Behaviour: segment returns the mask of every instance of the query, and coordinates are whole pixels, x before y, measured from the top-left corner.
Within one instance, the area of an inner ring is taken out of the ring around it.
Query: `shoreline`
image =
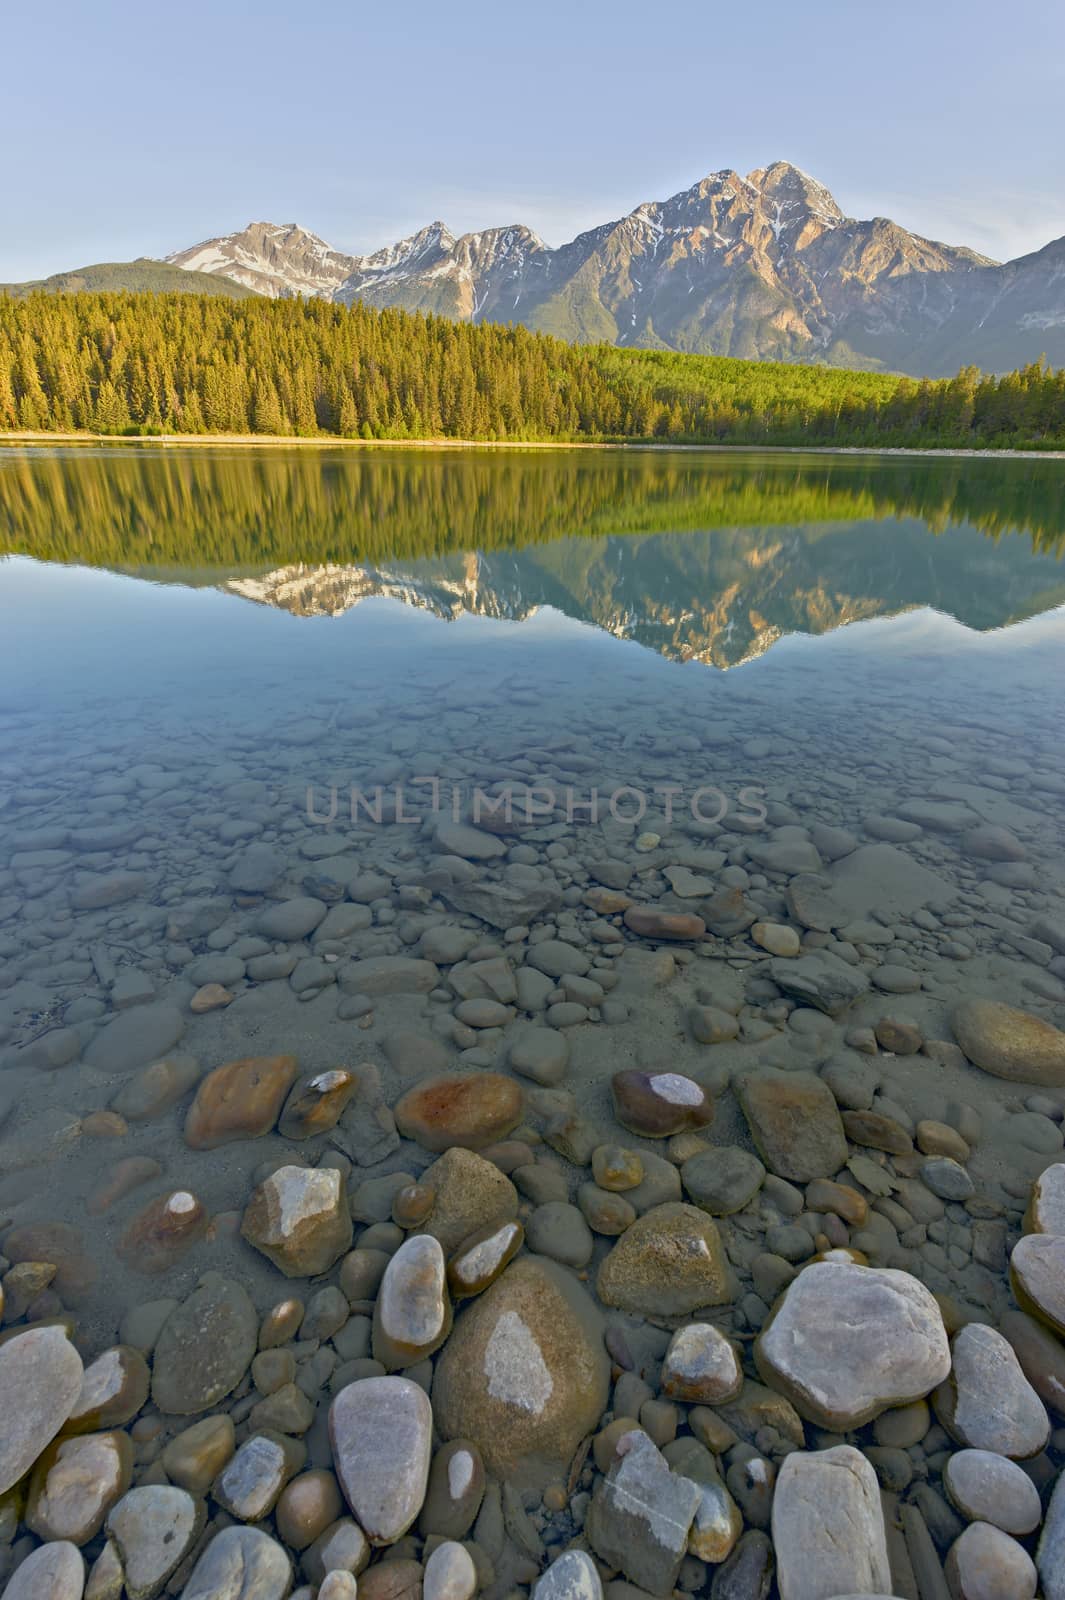
[[[40,431],[0,432],[0,446],[91,445],[161,447],[259,447],[428,450],[582,450],[641,451],[651,453],[684,452],[721,455],[740,454],[866,455],[876,456],[1029,460],[1065,460],[1065,450],[1052,450],[918,446],[741,444],[711,444],[653,441],[506,440],[502,441],[472,440],[432,437],[414,440],[350,439],[337,436],[305,437],[257,434],[183,434],[118,436],[78,432]]]

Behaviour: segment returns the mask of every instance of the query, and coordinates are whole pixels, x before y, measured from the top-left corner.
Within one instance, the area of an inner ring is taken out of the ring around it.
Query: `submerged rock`
[[[444,1439],[462,1438],[474,1442],[490,1470],[511,1479],[543,1483],[565,1471],[580,1440],[597,1426],[609,1394],[609,1362],[603,1343],[603,1319],[589,1296],[568,1270],[549,1261],[528,1257],[513,1262],[496,1282],[457,1316],[453,1331],[437,1361],[433,1385],[433,1407],[437,1426]]]
[[[698,1487],[688,1479],[673,1472],[646,1433],[636,1429],[623,1435],[616,1447],[615,1458],[606,1477],[598,1480],[587,1515],[585,1533],[592,1548],[608,1565],[620,1569],[630,1581],[653,1595],[668,1596],[673,1590],[688,1546],[689,1534],[701,1499]]]
[[[252,1301],[240,1285],[214,1272],[205,1276],[195,1291],[169,1315],[158,1337],[153,1358],[152,1398],[162,1412],[190,1416],[211,1408],[236,1388],[247,1370],[257,1347],[258,1319]]]
[[[289,1591],[293,1571],[287,1554],[277,1542],[259,1529],[233,1525],[215,1535],[197,1561],[180,1600],[256,1600],[283,1600]]]
[[[724,1304],[733,1296],[733,1282],[716,1225],[705,1212],[680,1202],[669,1202],[646,1211],[620,1237],[598,1270],[597,1292],[602,1303],[636,1314],[655,1316],[685,1315],[700,1308]]]
[[[270,1057],[241,1058],[219,1067],[202,1079],[185,1121],[185,1141],[193,1149],[208,1150],[236,1140],[260,1138],[274,1127],[297,1070],[297,1059],[289,1054]]]
[[[817,1076],[804,1072],[756,1072],[745,1075],[737,1086],[737,1094],[758,1152],[774,1175],[799,1183],[833,1176],[846,1164],[848,1153],[847,1138],[836,1102],[828,1086]]]
[[[80,1357],[61,1326],[47,1326],[20,1332],[0,1347],[0,1495],[20,1480],[54,1438],[76,1405],[83,1383],[83,1367]]]
[[[205,1236],[210,1221],[205,1208],[198,1198],[188,1190],[176,1190],[158,1197],[149,1203],[130,1223],[119,1244],[117,1254],[133,1270],[149,1275],[160,1274],[168,1270],[195,1244]]]
[[[794,1452],[786,1457],[778,1474],[772,1508],[772,1534],[777,1560],[777,1578],[781,1600],[831,1600],[835,1596],[889,1595],[893,1588],[879,1488],[872,1466],[858,1450],[846,1445],[814,1453]]]
[[[431,1454],[433,1415],[427,1395],[417,1384],[400,1377],[370,1377],[350,1384],[336,1396],[330,1410],[329,1427],[336,1473],[355,1518],[373,1545],[391,1545],[403,1536],[417,1517],[425,1498]]]
[[[952,1020],[955,1038],[968,1059],[983,1070],[1001,1079],[1050,1087],[1065,1087],[1065,1033],[1039,1018],[999,1002],[977,997],[967,997],[956,1006]]]
[[[265,1255],[288,1277],[308,1277],[327,1271],[351,1245],[353,1227],[342,1176],[338,1169],[287,1166],[277,1169],[253,1193],[241,1222],[241,1235]]]
[[[610,1082],[615,1115],[619,1123],[628,1130],[643,1137],[666,1138],[680,1132],[706,1127],[714,1118],[713,1102],[703,1087],[692,1079],[672,1071],[651,1072],[627,1069],[615,1074]]]
[[[523,1097],[521,1087],[514,1080],[492,1071],[461,1074],[444,1074],[427,1080],[408,1090],[394,1106],[395,1121],[400,1132],[428,1150],[441,1152],[456,1146],[477,1150],[503,1139],[516,1127],[522,1117]]]
[[[946,1378],[952,1361],[939,1306],[924,1285],[905,1272],[866,1267],[840,1261],[823,1261],[808,1266],[791,1282],[755,1345],[755,1361],[766,1383],[786,1395],[805,1418],[833,1432],[847,1432],[870,1421],[884,1410],[922,1398]]]

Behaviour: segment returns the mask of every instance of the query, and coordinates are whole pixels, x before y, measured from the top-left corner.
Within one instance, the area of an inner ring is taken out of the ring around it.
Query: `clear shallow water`
[[[303,1074],[350,1066],[390,1104],[431,1066],[506,1067],[516,1032],[545,1017],[520,1006],[504,1026],[476,1029],[455,1020],[459,980],[442,960],[435,989],[360,998],[351,964],[381,955],[418,955],[431,929],[466,931],[475,956],[519,966],[546,933],[588,949],[608,1000],[559,1019],[570,1053],[562,1088],[586,1124],[651,1153],[614,1123],[608,1084],[619,1067],[671,1067],[720,1089],[713,1142],[752,1144],[727,1078],[753,1065],[820,1068],[886,1014],[946,1042],[957,998],[981,992],[1063,1023],[1065,960],[1030,931],[1064,907],[1065,580],[1059,464],[566,453],[259,452],[119,449],[0,452],[0,503],[10,554],[0,565],[0,1224],[62,1223],[82,1269],[61,1284],[89,1353],[112,1340],[130,1306],[187,1292],[208,1267],[234,1274],[264,1311],[288,1286],[235,1231],[256,1181],[279,1160],[352,1162],[352,1184],[399,1170],[417,1175],[431,1158],[408,1141],[368,1142],[359,1100],[336,1131],[295,1145],[278,1134],[192,1151],[182,1135],[190,1094],[125,1129],[98,1119],[146,1063],[177,1049],[207,1071],[237,1057],[292,1052]],[[794,925],[793,880],[871,849],[832,937],[872,985],[839,1019],[784,999],[745,933],[677,947],[675,975],[650,989],[625,962],[638,940],[619,925],[611,939],[585,897],[608,860],[637,901],[699,913],[710,894],[679,894],[677,868],[740,889],[759,918]],[[913,1121],[972,1104],[986,1128],[969,1171],[1005,1212],[1062,1144],[1055,1118],[1021,1138],[1022,1095],[963,1064],[925,1054],[878,1060],[885,1100]],[[506,853],[468,868],[490,884],[531,871],[553,884],[552,908],[497,927],[450,901],[437,825],[502,786],[537,789],[539,811],[501,836]],[[213,1220],[209,1231],[148,1275],[122,1242],[147,1203],[176,1189],[191,1190]],[[958,1239],[957,1254],[906,1258],[930,1287],[994,1307],[1007,1289]],[[259,932],[271,906],[307,894],[359,911],[349,931],[284,940]],[[691,1036],[692,1005],[731,1002],[740,983],[740,1038],[708,1047]],[[985,823],[1009,835],[1023,870],[975,853],[967,839]],[[557,1103],[526,1079],[525,1126],[539,1136]],[[266,848],[277,870],[258,890],[240,886],[248,851]],[[189,1001],[216,969],[233,999],[200,1015]],[[839,859],[809,843],[817,826],[846,830],[853,844]],[[292,975],[252,979],[246,964],[268,952],[293,961]],[[933,888],[896,895],[898,873],[912,866],[934,875]],[[386,881],[368,900],[344,897],[344,883],[373,873]],[[382,804],[380,823],[349,805],[352,787]]]

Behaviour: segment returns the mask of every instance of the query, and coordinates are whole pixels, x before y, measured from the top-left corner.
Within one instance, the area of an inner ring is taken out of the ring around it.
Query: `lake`
[[[581,1328],[605,1315],[614,1373],[628,1372],[633,1406],[655,1393],[671,1329],[701,1306],[745,1354],[798,1265],[827,1250],[907,1272],[966,1318],[1000,1321],[1011,1305],[1007,1263],[1038,1175],[1061,1161],[1065,1107],[1065,505],[1060,461],[603,450],[250,449],[118,445],[0,449],[0,1234],[8,1324],[74,1317],[85,1360],[119,1342],[154,1358],[154,1395],[136,1446],[141,1467],[206,1412],[304,1439],[310,1466],[329,1466],[324,1404],[349,1380],[390,1369],[429,1385],[444,1436],[475,1434],[491,1474],[520,1485],[547,1550],[563,1549],[582,1524],[566,1497],[539,1499],[605,1409],[595,1370],[579,1390]],[[491,1405],[476,1390],[474,1310],[460,1311],[444,1354],[414,1277],[376,1289],[402,1238],[428,1232],[461,1277],[460,1245],[479,1229],[504,1265],[516,1216],[526,1229],[523,1252],[497,1283],[574,1319],[569,1350],[519,1359]],[[522,1425],[566,1401],[535,1449],[552,1467],[531,1473],[505,1418],[506,1387]],[[505,1588],[530,1581],[512,1510],[498,1560]],[[276,1335],[276,1372],[246,1375],[255,1345]],[[758,1450],[782,1454],[779,1419],[759,1432]],[[733,1436],[753,1440],[760,1425],[734,1414]]]

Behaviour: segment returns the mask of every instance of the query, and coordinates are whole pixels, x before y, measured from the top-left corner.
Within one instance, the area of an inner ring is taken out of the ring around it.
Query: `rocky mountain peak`
[[[279,224],[255,220],[238,232],[210,239],[166,257],[167,262],[194,271],[221,274],[269,297],[293,294],[330,298],[350,271],[352,258],[332,249],[324,240],[295,223]]]
[[[972,361],[1001,370],[1046,353],[1055,364],[1065,363],[1065,275],[1054,247],[1002,267],[973,251],[928,240],[883,217],[863,221],[847,216],[825,185],[789,161],[777,160],[743,175],[726,166],[664,200],[645,200],[625,216],[586,231],[555,249],[520,222],[456,236],[440,219],[379,250],[360,256],[344,254],[296,224],[251,223],[239,232],[206,241],[167,258],[180,267],[222,275],[265,295],[295,294],[429,312],[464,320],[514,321],[573,340],[767,359],[810,361],[937,375]]]

